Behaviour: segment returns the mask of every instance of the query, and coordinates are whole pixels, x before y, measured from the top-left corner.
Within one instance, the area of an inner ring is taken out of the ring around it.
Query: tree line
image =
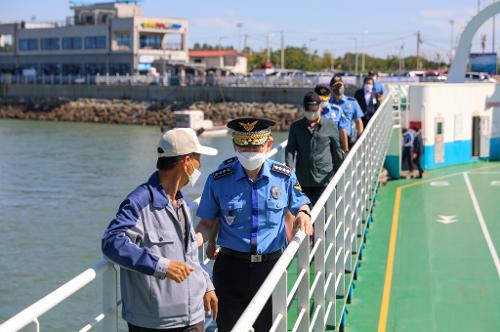
[[[325,52],[321,55],[316,51],[310,53],[305,46],[300,47],[288,46],[285,49],[285,68],[319,72],[326,70],[345,71],[354,72],[356,65],[356,53],[348,52],[341,56],[335,57],[329,52]],[[384,58],[379,58],[365,53],[365,66],[366,70],[372,70],[384,72],[398,72],[401,66],[403,71],[417,70],[417,56],[409,56],[401,59],[396,55],[389,55]],[[247,56],[249,69],[263,68],[267,61],[267,50],[257,51],[247,47],[243,51]],[[439,59],[432,60],[421,57],[420,61],[422,69],[447,69],[447,64]],[[193,49],[196,50],[220,50],[235,49],[231,46],[223,46],[195,43]],[[275,68],[281,68],[281,50],[270,51],[270,60]],[[358,52],[358,71],[361,71],[362,54]]]

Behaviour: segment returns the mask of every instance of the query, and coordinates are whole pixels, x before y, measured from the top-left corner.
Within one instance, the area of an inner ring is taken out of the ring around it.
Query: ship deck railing
[[[379,181],[379,173],[382,168],[387,151],[393,123],[393,105],[398,102],[393,94],[389,93],[340,167],[311,211],[314,228],[314,240],[312,246],[311,239],[302,232],[298,231],[233,329],[233,331],[252,331],[252,326],[267,301],[272,297],[273,307],[273,325],[270,331],[305,331],[338,330],[346,314],[346,306],[352,295],[353,281],[357,274],[358,262],[363,252],[365,232],[370,220]],[[55,290],[1,324],[0,331],[5,332],[23,331],[36,332],[40,331],[40,317],[94,281],[98,276],[102,277],[102,311],[95,317],[90,319],[79,331],[86,332],[100,324],[103,331],[119,331],[119,317],[118,310],[121,305],[119,294],[119,267],[104,259],[97,262],[81,273]],[[270,152],[269,157],[275,156],[284,150],[288,141],[284,141]],[[212,264],[205,256],[204,245],[199,250],[204,264]],[[194,203],[200,202],[198,197]]]

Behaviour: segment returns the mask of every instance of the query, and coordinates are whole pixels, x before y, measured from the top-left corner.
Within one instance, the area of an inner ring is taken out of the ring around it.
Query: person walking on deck
[[[409,177],[411,178],[413,171],[414,167],[412,157],[413,159],[413,142],[414,138],[412,132],[406,128],[403,128],[402,131],[403,136],[402,137],[402,143],[403,147],[401,148],[403,149],[402,154],[402,161],[403,165],[407,164]]]
[[[308,92],[304,98],[304,106],[305,110],[304,117],[294,122],[291,126],[288,138],[288,143],[285,149],[286,161],[287,167],[296,168],[297,177],[302,186],[302,190],[309,198],[314,205],[343,161],[343,155],[339,140],[339,131],[336,124],[332,121],[320,115],[323,109],[323,104],[319,95],[314,92]]]
[[[418,178],[422,178],[424,172],[423,168],[421,164],[421,157],[423,154],[423,141],[421,131],[419,128],[415,127],[413,129],[414,133],[413,148],[413,163],[417,168],[419,173]]]
[[[271,128],[275,121],[257,118],[241,118],[230,121],[227,126],[232,130],[233,143],[237,160],[228,161],[227,166],[219,169],[209,176],[204,188],[197,214],[201,220],[196,230],[213,251],[207,253],[209,257],[214,257],[215,237],[220,247],[213,269],[213,279],[219,302],[219,313],[217,317],[218,331],[225,332],[231,330],[258,290],[281,255],[287,245],[285,225],[285,211],[289,210],[295,217],[287,227],[302,229],[308,235],[312,235],[312,227],[310,216],[309,200],[302,192],[301,187],[293,171],[284,164],[267,159],[267,154],[272,148]],[[270,299],[254,324],[255,331],[269,331],[272,324],[272,303]]]
[[[343,145],[342,149],[346,154],[353,147],[357,139],[362,133],[364,129],[362,118],[364,115],[357,101],[353,98],[345,96],[345,85],[341,82],[337,82],[332,85],[332,97],[329,103],[342,110],[342,114],[346,117],[348,123],[346,127],[346,133],[347,137],[342,138]],[[353,129],[353,124],[355,127],[355,132]]]

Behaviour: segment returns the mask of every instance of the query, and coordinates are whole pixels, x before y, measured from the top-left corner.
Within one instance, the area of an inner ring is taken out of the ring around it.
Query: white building
[[[0,72],[20,72],[24,69],[34,69],[38,73],[47,75],[56,74],[70,75],[89,74],[124,74],[138,72],[147,72],[150,67],[156,67],[159,73],[170,65],[188,64],[188,23],[185,19],[171,18],[154,18],[141,16],[141,9],[139,3],[132,1],[123,2],[118,0],[114,2],[100,3],[89,5],[76,5],[72,8],[75,14],[63,24],[54,23],[21,22],[0,24]]]
[[[203,66],[207,69],[218,69],[228,71],[234,73],[247,74],[247,59],[242,53],[235,50],[190,50],[189,55],[190,63],[194,66]]]

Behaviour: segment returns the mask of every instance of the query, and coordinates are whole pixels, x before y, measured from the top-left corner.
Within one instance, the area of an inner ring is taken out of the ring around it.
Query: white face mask
[[[197,181],[200,177],[202,173],[201,172],[201,171],[196,168],[194,168],[194,170],[192,174],[188,175],[188,180],[191,187],[194,187]]]
[[[202,173],[197,169],[195,169],[191,175],[189,177],[189,184],[193,187],[194,187],[197,181],[200,177]]]
[[[373,85],[365,85],[365,91],[368,92],[372,91],[373,89]]]
[[[250,171],[255,170],[261,166],[267,158],[267,152],[241,152],[236,151],[236,156],[241,164],[245,169],[250,170]]]
[[[316,121],[319,117],[319,112],[312,112],[306,111],[305,113],[304,111],[304,116],[307,120],[312,121]]]

